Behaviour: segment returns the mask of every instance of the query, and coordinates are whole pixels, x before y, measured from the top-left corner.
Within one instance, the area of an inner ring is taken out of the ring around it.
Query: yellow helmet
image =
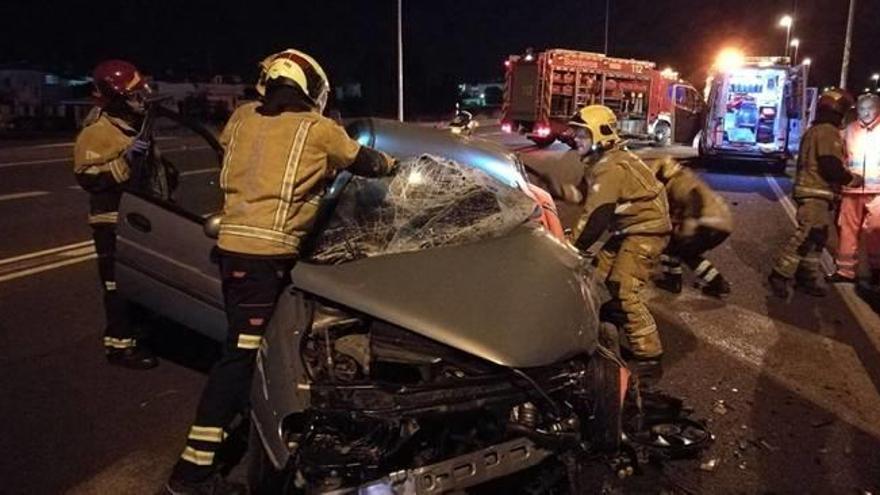
[[[320,113],[324,111],[329,93],[329,81],[323,69],[315,59],[304,53],[293,49],[288,49],[266,57],[260,64],[261,72],[256,85],[256,91],[261,96],[265,96],[266,86],[269,80],[280,79],[285,84],[297,87],[310,99]]]
[[[574,114],[568,122],[569,126],[585,128],[590,131],[594,146],[600,149],[607,149],[620,140],[617,131],[617,118],[611,109],[602,105],[591,105],[584,107]]]

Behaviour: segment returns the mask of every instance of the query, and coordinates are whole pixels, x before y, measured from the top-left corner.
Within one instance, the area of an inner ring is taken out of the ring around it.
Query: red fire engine
[[[505,61],[506,73],[505,95],[502,112],[502,129],[506,132],[520,132],[540,146],[549,145],[567,129],[567,120],[579,109],[590,104],[602,104],[611,108],[618,117],[621,134],[629,138],[646,139],[664,145],[674,142],[690,143],[700,128],[704,104],[699,92],[691,85],[678,79],[678,74],[669,69],[659,72],[653,62],[608,57],[603,54],[557,49],[536,53],[528,52],[524,55],[512,55]]]

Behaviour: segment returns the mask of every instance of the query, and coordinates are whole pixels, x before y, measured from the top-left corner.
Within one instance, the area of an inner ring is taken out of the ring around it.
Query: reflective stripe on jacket
[[[838,158],[842,164],[845,158],[843,143],[839,129],[832,124],[821,123],[812,125],[803,136],[800,146],[797,169],[793,194],[795,198],[815,198],[829,200],[834,200],[836,191],[839,191],[840,184],[831,184],[822,176],[819,166],[819,157],[826,156]]]
[[[349,137],[339,125],[315,112],[284,112],[270,117],[258,113],[259,103],[249,103],[236,110],[225,127],[220,140],[226,151],[219,184],[224,193],[224,206],[217,245],[223,250],[240,253],[262,255],[298,255],[301,240],[310,230],[326,187],[337,171],[352,164],[359,153],[360,145]]]
[[[595,211],[605,204],[615,204],[613,224],[611,230],[617,234],[668,234],[672,230],[667,199],[663,186],[656,178],[652,170],[639,158],[628,150],[621,148],[614,148],[603,153],[596,163],[588,166],[587,177],[588,190],[585,205],[585,211],[578,223],[574,232],[573,238],[578,239]]]
[[[843,193],[859,193],[876,194],[880,193],[880,116],[871,123],[866,125],[857,120],[846,127],[843,132],[843,136],[847,157],[846,163],[849,171],[864,177],[864,186],[856,188],[843,187]]]

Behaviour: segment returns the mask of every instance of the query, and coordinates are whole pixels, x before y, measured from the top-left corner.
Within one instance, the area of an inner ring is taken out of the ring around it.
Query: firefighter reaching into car
[[[652,171],[642,160],[625,148],[617,133],[617,119],[609,108],[599,105],[583,107],[569,122],[571,133],[570,143],[576,150],[584,165],[587,190],[583,213],[573,233],[573,245],[581,251],[587,251],[608,230],[612,234],[597,256],[597,274],[609,290],[612,299],[602,307],[602,318],[615,324],[623,330],[633,359],[631,365],[639,377],[653,379],[660,371],[660,360],[663,350],[656,323],[645,303],[643,291],[652,270],[667,244],[671,230],[666,193]]]
[[[793,196],[797,204],[797,228],[778,256],[768,280],[772,293],[777,297],[788,299],[792,293],[792,286],[812,296],[824,296],[828,293],[820,269],[820,256],[826,245],[835,201],[842,186],[854,188],[862,185],[862,176],[847,169],[844,162],[846,156],[840,130],[844,116],[853,104],[852,98],[843,90],[833,89],[822,94],[817,103],[816,118],[801,140]]]
[[[131,179],[133,165],[151,149],[150,140],[138,136],[138,129],[144,117],[144,100],[150,90],[137,68],[131,63],[120,60],[110,60],[100,63],[94,70],[93,77],[97,104],[86,119],[74,145],[74,171],[77,182],[89,195],[89,221],[95,245],[99,274],[102,284],[106,327],[103,341],[108,361],[112,364],[134,369],[149,369],[159,364],[153,354],[137,340],[135,329],[128,316],[126,303],[117,293],[114,267],[116,247],[116,224],[121,194]]]
[[[319,203],[327,186],[339,170],[346,169],[358,175],[377,176],[390,174],[395,164],[391,158],[352,140],[339,125],[322,115],[329,91],[329,82],[321,66],[310,56],[295,50],[286,50],[264,59],[257,89],[263,101],[246,104],[234,112],[220,137],[226,152],[219,182],[225,195],[218,237],[219,262],[228,323],[228,334],[221,358],[211,371],[198,406],[194,423],[189,430],[185,448],[166,487],[171,494],[202,494],[245,493],[244,487],[226,481],[219,473],[215,455],[222,444],[236,415],[244,411],[248,403],[256,356],[279,295],[289,281],[289,274],[315,221]]]
[[[704,294],[715,297],[723,297],[730,293],[730,284],[712,263],[702,255],[727,240],[733,229],[733,219],[731,211],[724,199],[695,174],[669,157],[652,161],[649,166],[653,169],[658,180],[665,186],[673,228],[671,242],[661,257],[662,278],[656,281],[656,286],[674,293],[680,293],[682,289],[682,262],[695,272],[697,279],[695,284]]]

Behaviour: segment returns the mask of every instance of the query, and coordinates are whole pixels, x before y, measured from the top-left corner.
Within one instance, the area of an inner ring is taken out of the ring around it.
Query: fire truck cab
[[[537,53],[528,52],[524,55],[512,55],[505,62],[506,74],[505,93],[502,111],[502,129],[506,132],[520,132],[540,146],[547,146],[567,130],[567,120],[580,108],[593,104],[602,104],[612,109],[618,117],[621,135],[628,138],[646,140],[662,145],[678,142],[690,143],[701,127],[704,109],[703,99],[694,87],[678,78],[678,74],[670,70],[658,71],[653,62],[608,57],[602,54],[558,49]]]

